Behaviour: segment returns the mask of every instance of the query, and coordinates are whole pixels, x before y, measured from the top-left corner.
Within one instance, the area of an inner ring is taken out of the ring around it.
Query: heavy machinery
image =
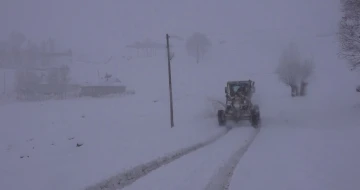
[[[255,128],[259,127],[260,121],[260,110],[258,105],[252,103],[252,95],[255,91],[255,82],[251,80],[245,80],[243,81],[228,81],[225,88],[226,100],[226,106],[225,110],[218,110],[217,116],[219,125],[222,126],[226,125],[227,120],[232,120],[237,123],[241,120],[249,120],[252,126]]]

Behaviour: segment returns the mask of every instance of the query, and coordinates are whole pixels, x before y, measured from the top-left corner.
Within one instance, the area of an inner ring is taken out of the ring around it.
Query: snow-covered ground
[[[213,144],[205,147],[180,159],[155,171],[147,176],[139,180],[135,183],[127,188],[123,189],[128,190],[148,189],[148,188],[160,190],[166,190],[170,189],[174,190],[189,189],[193,190],[198,189],[204,189],[212,178],[212,176],[218,172],[219,166],[225,165],[233,153],[242,146],[245,146],[252,137],[256,134],[256,130],[250,127],[241,127],[233,129],[226,135]]]
[[[341,104],[335,102],[322,107],[313,107],[317,104],[311,104],[303,102],[296,102],[291,109],[283,110],[279,117],[283,117],[281,123],[277,122],[270,122],[263,128],[239,163],[234,173],[230,187],[230,189],[244,189],[248,190],[263,189],[276,189],[280,190],[291,189],[317,189],[322,190],[349,189],[358,189],[360,186],[359,177],[360,175],[359,166],[360,153],[358,149],[360,142],[358,136],[360,129],[360,109]]]
[[[0,168],[1,175],[0,184],[7,189],[77,189],[107,178],[129,168],[207,139],[225,130],[217,127],[213,119],[196,118],[197,109],[188,110],[182,109],[176,109],[175,128],[171,129],[168,117],[168,102],[161,100],[157,102],[143,100],[137,96],[130,96],[126,97],[94,100],[89,99],[60,101],[37,103],[20,103],[1,106],[1,121],[5,123],[1,125],[0,140],[1,147]],[[176,101],[186,107],[190,107],[193,100]],[[78,142],[83,146],[77,147]]]

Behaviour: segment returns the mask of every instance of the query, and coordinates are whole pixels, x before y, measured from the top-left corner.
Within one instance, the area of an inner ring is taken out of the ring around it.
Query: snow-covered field
[[[179,149],[207,139],[225,130],[217,127],[215,120],[201,118],[201,108],[186,110],[182,107],[191,107],[192,100],[177,101],[181,106],[176,106],[175,128],[171,129],[168,114],[168,102],[161,100],[154,102],[150,99],[143,99],[139,96],[130,96],[126,97],[95,100],[91,99],[71,100],[35,103],[18,103],[1,106],[1,121],[5,123],[1,125],[1,158],[0,169],[1,173],[0,184],[7,189],[20,189],[24,188],[33,189],[77,189],[114,175],[121,171]],[[78,142],[83,146],[77,147]],[[203,102],[199,98],[197,102]]]

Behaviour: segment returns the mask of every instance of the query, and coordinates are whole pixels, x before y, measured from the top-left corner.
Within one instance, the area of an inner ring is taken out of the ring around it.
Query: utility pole
[[[6,92],[6,72],[4,69],[4,81],[3,79],[4,83],[3,86],[4,84],[4,92],[3,92],[5,96]]]
[[[172,90],[171,73],[171,63],[170,63],[172,58],[170,54],[169,37],[168,33],[167,35],[166,33],[166,43],[168,63],[168,67],[169,87],[170,103],[170,114],[171,128],[174,127],[173,110],[173,103]]]

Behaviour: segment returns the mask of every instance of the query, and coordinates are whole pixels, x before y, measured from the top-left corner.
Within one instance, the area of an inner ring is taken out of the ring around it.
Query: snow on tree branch
[[[360,64],[360,0],[341,0],[342,6],[342,11],[344,15],[341,20],[339,26],[339,34],[338,32],[340,43],[340,53],[339,51],[340,56],[348,61],[350,65],[352,70],[357,68]]]
[[[187,39],[186,44],[186,49],[189,55],[196,58],[196,61],[198,64],[203,57],[208,51],[212,44],[211,43],[210,39],[204,34],[196,32],[197,33],[195,33]]]
[[[291,95],[294,96],[304,95],[306,86],[308,84],[308,80],[313,73],[314,68],[314,64],[312,59],[308,59],[302,60],[296,44],[292,43],[284,50],[281,56],[279,62],[276,72],[281,82],[290,87],[291,89]]]

